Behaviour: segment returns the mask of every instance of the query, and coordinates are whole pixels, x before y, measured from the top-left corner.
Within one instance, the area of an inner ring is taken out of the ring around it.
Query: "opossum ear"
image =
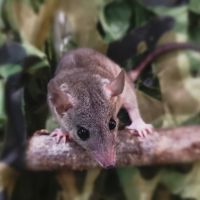
[[[106,85],[106,90],[107,90],[106,92],[108,96],[112,97],[120,95],[123,91],[125,82],[125,72],[122,70],[116,78],[111,82]]]
[[[48,92],[49,94],[48,99],[53,107],[54,107],[57,113],[62,116],[68,109],[73,107],[72,100],[71,100],[72,98],[70,94],[62,90],[55,82],[56,81],[51,80],[48,85]]]

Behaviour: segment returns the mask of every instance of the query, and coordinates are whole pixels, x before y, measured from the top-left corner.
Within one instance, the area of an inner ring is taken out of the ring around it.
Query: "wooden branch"
[[[188,126],[186,127],[182,127],[170,129],[158,129],[146,138],[142,140],[132,135],[127,130],[119,131],[119,138],[117,144],[117,167],[124,166],[135,166],[148,165],[161,164],[184,163],[200,160],[200,126]],[[47,135],[34,135],[30,140],[27,148],[26,157],[26,164],[28,169],[35,170],[58,170],[66,168],[78,170],[93,168],[99,165],[91,159],[83,149],[73,142],[69,142],[65,144],[61,142],[62,143],[57,144],[55,139]]]

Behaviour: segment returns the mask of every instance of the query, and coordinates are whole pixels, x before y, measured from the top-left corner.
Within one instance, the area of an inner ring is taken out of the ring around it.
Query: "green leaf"
[[[175,31],[180,33],[183,34],[187,34],[188,22],[188,6],[186,5],[182,5],[184,6],[174,7],[175,8],[167,7],[158,6],[154,7],[148,7],[149,9],[157,15],[162,16],[170,16],[174,18],[176,22],[174,29]]]
[[[5,79],[9,78],[8,77],[21,71],[21,67],[20,65],[12,64],[7,64],[0,67],[0,75]]]
[[[190,12],[189,15],[189,22],[188,33],[190,37],[190,40],[194,41],[192,42],[196,42],[200,43],[200,13]]]
[[[194,12],[200,14],[200,5],[199,0],[190,0],[189,3],[189,9]]]
[[[100,14],[100,21],[104,30],[107,34],[107,40],[110,41],[115,40],[120,38],[125,34],[129,27],[130,23],[131,12],[131,8],[126,2],[122,1],[113,1],[112,3],[108,4]]]

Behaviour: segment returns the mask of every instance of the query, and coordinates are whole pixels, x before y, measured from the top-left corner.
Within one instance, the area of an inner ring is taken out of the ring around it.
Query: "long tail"
[[[169,44],[165,44],[158,47],[152,52],[150,52],[147,56],[135,69],[130,71],[128,74],[132,81],[138,80],[137,79],[141,73],[145,68],[145,67],[159,56],[163,54],[171,51],[178,50],[186,49],[195,51],[200,52],[200,45],[196,45],[191,43],[167,43]]]

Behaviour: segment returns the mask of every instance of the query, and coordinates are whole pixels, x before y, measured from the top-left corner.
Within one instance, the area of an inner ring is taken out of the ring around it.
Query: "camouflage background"
[[[120,200],[152,200],[200,200],[200,162],[184,165],[160,166],[131,167],[108,170],[93,169],[88,171],[36,172],[26,171],[23,166],[23,149],[28,137],[32,135],[34,131],[45,127],[51,131],[56,125],[49,115],[46,103],[46,86],[48,81],[52,76],[59,58],[67,50],[79,47],[91,47],[106,54],[128,71],[134,68],[147,54],[155,49],[157,45],[176,41],[180,42],[189,41],[197,44],[200,39],[200,0],[84,0],[0,0],[0,135],[1,139],[0,186],[0,199],[27,200],[60,200],[81,199],[109,200],[113,199]],[[162,55],[145,70],[136,82],[137,92],[141,112],[145,121],[153,123],[155,127],[173,127],[200,123],[200,54],[192,51],[180,50]],[[126,116],[123,111],[120,116],[123,124],[127,122]]]

